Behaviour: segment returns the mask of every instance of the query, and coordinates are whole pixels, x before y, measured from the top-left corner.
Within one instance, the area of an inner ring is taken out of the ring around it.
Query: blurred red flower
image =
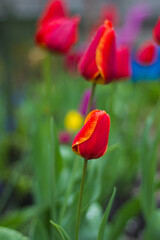
[[[155,60],[157,56],[157,49],[154,43],[150,41],[146,41],[148,42],[143,43],[139,48],[137,51],[136,56],[139,63],[143,65],[148,65],[152,64]]]
[[[131,55],[129,47],[123,46],[119,47],[118,47],[116,51],[116,59],[117,63],[116,74],[116,79],[124,78],[128,78],[131,77],[132,72],[131,63]]]
[[[153,37],[158,45],[160,45],[160,16],[153,30]]]
[[[103,25],[99,28],[92,41],[88,48],[85,52],[79,64],[79,71],[83,77],[90,81],[101,84],[106,84],[112,81],[115,76],[116,66],[116,39],[114,30],[110,21],[106,20]]]
[[[66,5],[64,1],[60,0],[50,0],[46,5],[44,10],[40,17],[39,22],[38,20],[38,25],[46,24],[47,23],[58,18],[62,18],[69,17],[69,13]]]
[[[69,17],[68,16],[66,8],[63,2],[59,0],[52,0],[47,4],[46,8],[43,13],[38,22],[35,38],[36,43],[42,47],[46,48],[51,51],[55,52],[64,53],[68,52],[72,46],[72,45],[76,43],[78,39],[78,26],[80,21],[80,17],[79,16]]]
[[[90,159],[94,159],[99,158],[104,155],[107,149],[110,127],[110,118],[108,114],[104,111],[98,110],[92,110],[88,115],[85,120],[84,125],[77,135],[76,135],[72,144],[72,150],[78,155],[88,160]]]

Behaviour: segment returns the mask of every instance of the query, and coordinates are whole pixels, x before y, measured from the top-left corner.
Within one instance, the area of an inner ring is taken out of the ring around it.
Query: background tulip
[[[160,16],[156,24],[156,25],[153,30],[153,36],[158,45],[160,45]]]
[[[70,110],[66,115],[64,120],[64,124],[67,131],[68,130],[70,132],[74,132],[78,130],[79,130],[82,125],[83,121],[83,118],[79,111],[74,110]]]
[[[137,58],[138,62],[144,65],[148,65],[151,64],[157,59],[158,55],[158,50],[155,45],[155,44],[150,41],[148,42],[146,42],[141,45],[137,51]]]
[[[72,150],[77,154],[88,160],[90,159],[94,159],[99,158],[104,155],[107,149],[109,135],[110,127],[110,118],[108,114],[104,111],[98,110],[93,110],[93,111],[89,113],[85,120],[84,125],[83,127],[75,137],[73,142],[72,145]]]
[[[48,2],[48,3],[38,22],[35,36],[35,40],[38,45],[47,49],[53,52],[65,53],[69,51],[72,46],[73,45],[77,42],[78,36],[78,25],[81,17],[77,16],[70,18],[66,6],[64,2],[60,0],[52,0]]]
[[[60,18],[43,25],[42,26],[37,32],[36,35],[36,41],[39,45],[49,49],[51,51],[59,52],[61,53],[65,53],[70,50],[70,49],[74,43],[75,44],[78,38],[78,26],[80,19],[79,17],[75,17],[71,18]]]
[[[131,65],[131,55],[129,47],[123,46],[119,47],[118,46],[116,53],[117,66],[116,71],[116,79],[124,78],[128,78],[131,77],[132,72]]]
[[[53,20],[57,19],[58,18],[68,17],[68,12],[65,2],[61,0],[50,0],[47,4],[38,22],[38,25],[42,25],[52,21]]]

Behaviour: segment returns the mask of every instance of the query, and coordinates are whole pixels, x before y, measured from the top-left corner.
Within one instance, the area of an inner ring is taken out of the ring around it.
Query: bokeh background
[[[48,177],[48,166],[44,168],[46,161],[46,150],[48,142],[48,116],[54,116],[57,140],[60,144],[60,153],[63,160],[62,173],[59,178],[57,207],[58,211],[63,203],[66,185],[69,181],[74,158],[71,148],[71,141],[67,145],[61,144],[59,134],[63,131],[68,131],[64,120],[69,110],[78,110],[82,96],[85,90],[91,87],[90,83],[86,81],[76,73],[72,73],[66,68],[64,56],[56,55],[49,56],[49,64],[47,53],[36,46],[34,39],[36,28],[36,23],[46,3],[46,0],[0,0],[0,225],[15,229],[36,240],[57,239],[49,237],[50,232],[46,234],[51,216],[48,206],[50,189],[54,186]],[[108,155],[102,158],[99,173],[96,172],[97,162],[93,163],[92,172],[87,186],[91,188],[96,175],[98,179],[93,194],[89,192],[85,199],[91,207],[87,210],[84,223],[82,224],[81,239],[86,240],[96,239],[96,226],[103,213],[114,185],[117,189],[116,198],[112,209],[106,234],[109,240],[136,239],[160,240],[159,224],[160,220],[159,208],[160,204],[159,188],[160,184],[160,148],[159,144],[160,94],[160,79],[140,79],[135,83],[132,79],[104,86],[98,86],[96,90],[95,103],[97,108],[106,110],[111,115],[111,129]],[[126,23],[134,8],[143,10],[134,14],[146,14],[132,45],[134,52],[144,40],[152,39],[152,30],[158,18],[160,6],[159,0],[146,1],[122,0],[109,1],[91,0],[68,0],[67,3],[72,13],[81,15],[82,19],[80,25],[79,41],[77,45],[86,39],[89,33],[100,17],[101,9],[104,4],[113,4],[117,11],[117,23],[114,30],[120,35],[120,30]],[[74,207],[70,203],[67,208],[69,213],[62,224],[72,237]],[[81,163],[79,163],[75,183],[73,188],[75,195],[70,196],[70,202],[76,204],[76,199],[81,173]],[[45,92],[45,82],[47,78],[52,78],[51,103],[48,107]],[[146,209],[153,204],[156,208],[155,215],[150,216]],[[39,229],[45,229],[42,235],[38,235]],[[134,29],[130,28],[128,34],[132,35]],[[41,218],[40,225],[37,225],[37,218]],[[71,133],[72,137],[76,134],[77,129]],[[45,206],[41,207],[44,202],[47,206],[47,211]],[[90,204],[95,200],[95,205]],[[150,237],[144,238],[145,234]],[[96,218],[95,223],[92,219]]]

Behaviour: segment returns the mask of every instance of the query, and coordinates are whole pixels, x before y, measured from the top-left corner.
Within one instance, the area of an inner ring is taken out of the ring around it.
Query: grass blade
[[[97,240],[102,240],[104,236],[104,232],[106,225],[106,223],[108,219],[109,215],[113,202],[116,192],[116,188],[114,188],[113,192],[110,199],[104,214],[101,222],[98,234],[98,236]]]

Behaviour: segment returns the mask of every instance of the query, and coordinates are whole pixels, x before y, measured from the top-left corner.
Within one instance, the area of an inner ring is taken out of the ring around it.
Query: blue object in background
[[[132,58],[132,77],[131,81],[133,82],[146,81],[144,82],[155,81],[160,81],[160,48],[158,47],[157,46],[158,56],[155,62],[150,65],[142,65],[136,61],[135,57],[133,55]]]

